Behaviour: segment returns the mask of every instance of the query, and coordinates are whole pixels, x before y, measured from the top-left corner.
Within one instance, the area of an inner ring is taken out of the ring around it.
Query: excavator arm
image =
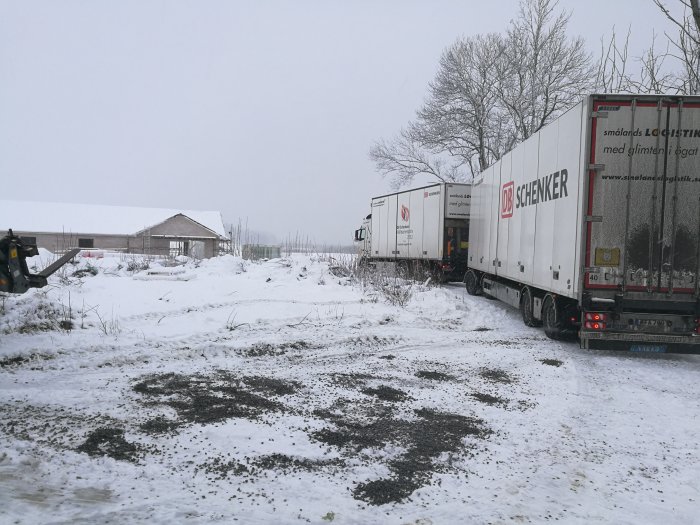
[[[25,243],[21,238],[16,236],[9,230],[7,235],[0,240],[0,292],[15,293],[19,294],[24,293],[31,288],[41,288],[48,284],[47,279],[77,254],[81,250],[73,248],[53,263],[37,274],[30,273],[25,259],[39,254],[36,245]]]

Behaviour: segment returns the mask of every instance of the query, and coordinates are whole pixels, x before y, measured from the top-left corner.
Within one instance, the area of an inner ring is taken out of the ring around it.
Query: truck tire
[[[529,288],[525,287],[521,295],[520,304],[520,309],[523,321],[526,326],[533,327],[537,327],[542,326],[542,321],[535,318],[534,313],[533,297]]]
[[[468,294],[474,296],[481,295],[482,291],[479,277],[473,270],[468,270],[465,276],[464,280],[466,289]]]
[[[562,313],[559,308],[557,302],[553,296],[549,295],[545,298],[542,311],[542,317],[545,333],[548,338],[555,340],[560,340],[564,339],[563,334],[563,326]]]

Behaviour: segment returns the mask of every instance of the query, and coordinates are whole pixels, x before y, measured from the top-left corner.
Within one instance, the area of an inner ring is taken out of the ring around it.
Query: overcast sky
[[[0,0],[0,176],[3,198],[221,211],[227,223],[247,219],[250,228],[275,234],[280,240],[297,231],[321,243],[350,243],[352,233],[368,210],[370,197],[389,192],[388,182],[377,174],[367,155],[373,140],[394,135],[411,118],[425,96],[427,84],[434,76],[442,50],[460,36],[504,30],[517,11],[518,0],[308,0],[188,1]],[[600,38],[616,25],[620,34],[632,26],[631,54],[640,54],[656,26],[658,34],[669,27],[651,0],[561,0],[560,6],[573,12],[569,32],[585,37],[592,52],[599,54]]]

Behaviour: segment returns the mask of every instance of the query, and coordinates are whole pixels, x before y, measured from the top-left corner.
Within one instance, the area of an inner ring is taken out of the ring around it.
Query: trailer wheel
[[[542,316],[545,334],[549,339],[560,340],[565,339],[565,324],[563,318],[563,313],[557,302],[553,296],[549,295],[545,298],[542,311]]]
[[[530,289],[526,287],[521,294],[520,305],[520,309],[523,321],[526,326],[533,327],[538,327],[542,325],[542,322],[534,317],[533,297]]]
[[[465,275],[464,280],[467,292],[470,295],[476,296],[477,295],[481,295],[482,291],[480,284],[479,278],[475,272],[469,269]]]

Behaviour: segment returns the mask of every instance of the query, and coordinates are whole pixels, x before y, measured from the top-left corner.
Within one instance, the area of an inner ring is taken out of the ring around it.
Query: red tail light
[[[696,318],[696,326],[695,333],[700,335],[700,317]]]
[[[607,326],[607,323],[609,315],[607,313],[597,312],[587,312],[584,316],[584,328],[591,330],[605,330]]]
[[[608,314],[604,313],[599,313],[589,312],[585,314],[585,321],[601,322],[605,323],[606,322],[608,318]]]

